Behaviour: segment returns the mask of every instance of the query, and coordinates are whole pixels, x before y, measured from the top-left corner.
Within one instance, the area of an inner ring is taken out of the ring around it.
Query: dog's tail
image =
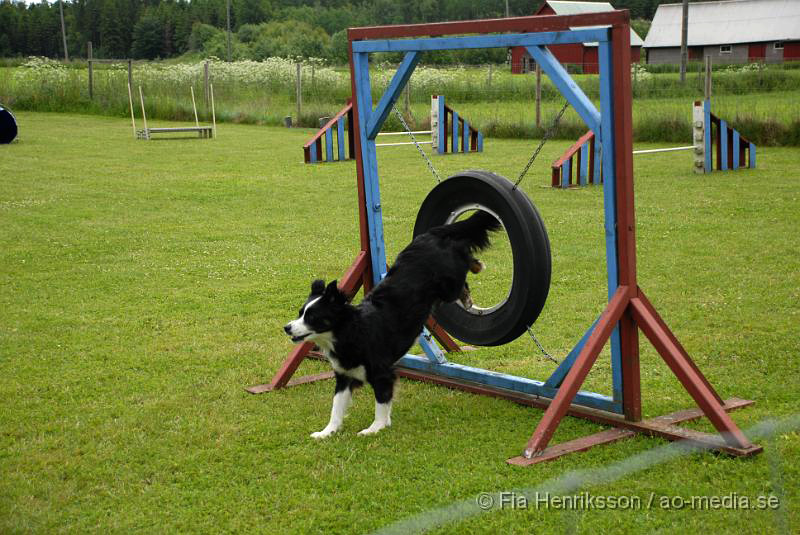
[[[477,210],[472,216],[465,220],[431,229],[431,233],[442,238],[466,242],[471,251],[474,252],[485,249],[489,246],[489,233],[497,230],[501,228],[501,222],[491,214],[485,211]]]

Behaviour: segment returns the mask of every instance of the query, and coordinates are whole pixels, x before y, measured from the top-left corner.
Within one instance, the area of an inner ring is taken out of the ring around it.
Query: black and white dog
[[[314,280],[309,297],[299,312],[299,317],[283,327],[293,342],[314,341],[327,357],[335,373],[336,382],[330,421],[324,429],[311,435],[315,438],[324,438],[339,430],[352,399],[352,391],[366,382],[372,386],[376,401],[374,422],[358,434],[369,435],[391,425],[391,404],[395,379],[393,366],[411,347],[420,335],[425,322],[436,303],[460,301],[470,307],[466,278],[468,271],[479,272],[483,266],[472,254],[489,246],[489,232],[500,229],[500,223],[492,214],[478,210],[466,220],[433,228],[417,237],[401,252],[383,280],[356,307],[348,304],[346,296],[338,289],[336,280],[326,284],[321,280]]]

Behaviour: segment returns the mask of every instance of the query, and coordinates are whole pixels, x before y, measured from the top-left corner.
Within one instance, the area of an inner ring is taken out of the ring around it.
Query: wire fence
[[[318,61],[271,58],[262,62],[251,61],[225,62],[214,59],[193,63],[172,64],[139,62],[130,67],[127,59],[114,63],[95,63],[91,78],[86,63],[74,62],[69,67],[55,61],[35,58],[18,67],[4,67],[8,74],[0,77],[0,100],[11,108],[52,111],[86,111],[121,116],[129,113],[127,82],[132,81],[134,96],[138,86],[142,86],[148,118],[168,120],[190,120],[193,114],[189,87],[199,96],[199,113],[204,120],[210,120],[209,85],[214,86],[217,120],[281,126],[290,115],[295,126],[316,127],[320,118],[336,115],[351,95],[349,68],[327,66]],[[538,76],[533,72],[514,74],[510,64],[440,67],[418,66],[399,105],[413,130],[430,129],[430,96],[445,95],[449,103],[489,137],[539,138],[563,104],[563,96],[545,75]],[[739,130],[750,139],[760,144],[800,145],[800,61],[775,64],[753,63],[714,66],[712,98],[716,114],[739,124]],[[691,64],[685,82],[681,82],[674,66],[634,64],[631,71],[635,140],[677,142],[690,138],[692,102],[704,97],[705,74],[698,64]],[[582,74],[596,69],[596,64],[566,64],[579,88],[593,101],[599,101],[599,74]],[[390,81],[398,65],[376,64],[371,66],[373,95],[380,95]],[[579,117],[571,110],[565,116],[558,136],[569,139],[579,137],[586,129]],[[396,131],[402,125],[392,116],[385,127]]]

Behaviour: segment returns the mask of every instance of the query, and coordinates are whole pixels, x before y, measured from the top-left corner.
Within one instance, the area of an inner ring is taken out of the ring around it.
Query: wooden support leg
[[[619,286],[615,294],[599,319],[593,331],[561,385],[556,396],[548,407],[528,443],[523,453],[524,458],[530,458],[545,449],[560,421],[566,413],[571,403],[603,347],[623,313],[629,301],[628,286]]]
[[[670,368],[717,430],[721,433],[726,443],[739,448],[748,448],[753,446],[725,411],[723,402],[677,340],[641,291],[631,301],[634,316],[639,326]]]

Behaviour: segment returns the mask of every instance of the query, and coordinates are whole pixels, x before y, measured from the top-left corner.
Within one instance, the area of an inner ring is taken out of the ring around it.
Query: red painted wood
[[[352,28],[348,29],[348,38],[352,40],[409,37],[440,36],[467,34],[485,34],[502,32],[513,33],[556,31],[579,27],[612,25],[629,21],[628,11],[608,11],[610,12],[560,16],[532,16],[422,24]]]
[[[625,309],[629,299],[628,287],[620,286],[599,319],[593,331],[558,390],[558,392],[537,426],[526,447],[523,455],[529,459],[536,453],[544,450],[566,412],[584,380]]]
[[[553,162],[552,168],[560,167],[566,160],[571,158],[575,153],[579,152],[582,145],[594,138],[594,134],[590,129],[569,148],[565,152],[559,159]]]
[[[800,60],[800,41],[788,43],[790,42],[784,43],[783,56],[784,61],[789,60]]]
[[[593,421],[604,420],[599,422],[619,426],[614,429],[604,431],[588,436],[548,447],[539,454],[529,459],[519,456],[506,460],[510,465],[527,466],[559,458],[570,453],[584,451],[596,445],[605,444],[633,436],[639,433],[665,438],[669,440],[689,440],[699,445],[738,456],[748,456],[762,451],[762,447],[756,446],[749,448],[731,448],[722,443],[717,435],[712,435],[675,427],[676,424],[698,419],[704,415],[700,409],[694,408],[680,411],[639,422],[622,422],[607,421],[614,419],[590,414],[580,414],[581,408],[570,410],[570,416],[582,417]],[[727,412],[751,405],[754,401],[731,398],[725,402],[724,408]]]
[[[617,207],[618,258],[619,284],[627,286],[632,293],[637,289],[635,236],[632,142],[632,102],[630,64],[630,31],[626,19],[625,24],[615,25],[612,29],[613,76],[615,92],[618,96],[614,105],[616,195]]]
[[[765,59],[766,55],[766,43],[750,43],[748,46],[748,61],[756,61]]]
[[[319,130],[304,146],[307,154],[310,146],[317,142],[321,143],[321,138],[328,128],[334,128],[339,118],[349,114],[352,109],[352,104],[349,99],[348,103],[332,118],[322,127]]]
[[[752,445],[749,441],[725,412],[720,398],[713,390],[703,375],[699,371],[683,348],[676,341],[654,309],[642,295],[631,300],[634,317],[639,326],[687,391],[693,398],[718,431],[723,434],[726,443],[739,448],[747,448]]]

